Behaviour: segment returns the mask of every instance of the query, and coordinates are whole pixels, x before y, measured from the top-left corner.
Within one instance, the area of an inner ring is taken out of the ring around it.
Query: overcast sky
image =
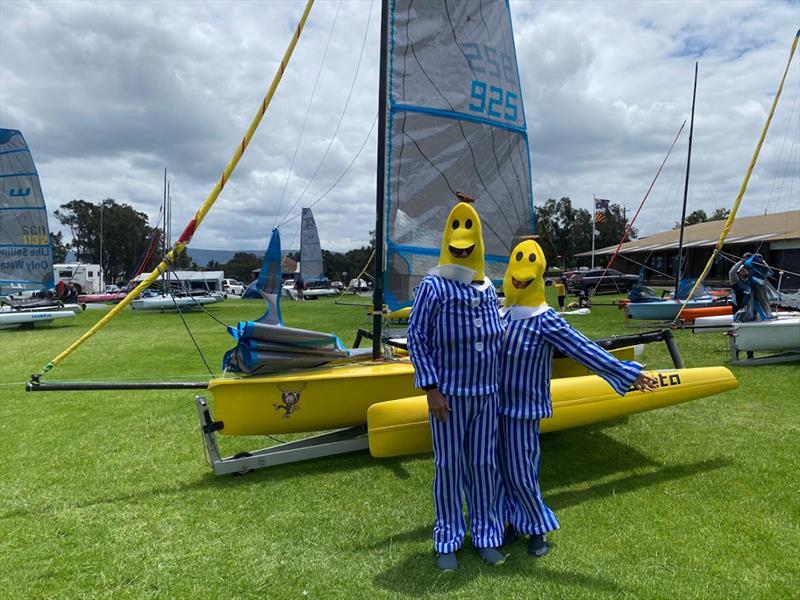
[[[243,134],[275,71],[305,3],[292,1],[90,2],[3,0],[0,4],[0,127],[21,129],[32,150],[50,212],[76,197],[95,203],[108,196],[149,214],[154,225],[162,194],[163,167],[169,168],[173,200],[173,230],[179,232],[211,189]],[[800,3],[780,0],[719,2],[510,2],[532,154],[535,203],[568,195],[576,205],[589,209],[594,194],[636,209],[678,129],[690,111],[694,62],[700,62],[688,210],[730,207],[740,185],[770,107],[800,21]],[[364,145],[363,151],[339,185],[314,207],[323,248],[343,251],[366,243],[374,222],[376,133],[371,129],[376,115],[380,2],[318,0],[273,103],[232,179],[191,243],[198,248],[249,249],[264,247],[272,225],[297,215],[332,185]],[[740,214],[760,214],[800,208],[800,60],[796,58]],[[680,215],[689,123],[637,223],[642,234],[670,228]],[[297,218],[281,227],[285,246],[297,246]],[[294,166],[290,167],[310,101],[311,105]],[[328,50],[312,100],[312,94],[326,46]]]

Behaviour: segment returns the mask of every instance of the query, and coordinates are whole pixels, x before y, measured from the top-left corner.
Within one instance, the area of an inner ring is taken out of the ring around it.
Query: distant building
[[[765,215],[736,218],[722,248],[722,255],[717,258],[707,278],[712,285],[728,285],[728,273],[736,258],[747,252],[762,254],[768,263],[776,272],[785,271],[781,283],[781,290],[795,290],[800,288],[800,225],[800,210]],[[615,260],[614,268],[624,272],[637,273],[641,264],[647,265],[647,282],[653,285],[672,285],[677,272],[677,259],[680,230],[674,229],[625,243],[620,249],[620,256]],[[686,277],[698,277],[709,259],[718,240],[725,221],[711,221],[688,226],[684,228],[684,272]],[[595,250],[596,264],[604,265],[616,249],[616,245]],[[576,257],[591,257],[592,251],[577,254]]]
[[[282,273],[282,281],[285,281],[289,279],[295,279],[299,277],[299,261],[296,261],[288,256],[284,256],[282,260],[282,265],[281,269]],[[258,279],[261,270],[259,267],[251,272],[253,281],[254,280]]]

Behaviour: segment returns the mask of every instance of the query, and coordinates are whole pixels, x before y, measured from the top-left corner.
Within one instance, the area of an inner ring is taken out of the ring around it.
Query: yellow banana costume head
[[[513,305],[536,307],[546,305],[545,294],[544,274],[546,270],[546,260],[540,245],[532,239],[525,239],[514,247],[511,253],[509,263],[504,277],[503,288],[506,299],[505,303],[507,307]]]
[[[447,219],[443,236],[438,266],[454,265],[474,270],[473,281],[483,281],[485,276],[484,263],[484,246],[480,219],[474,208],[469,204],[473,199],[457,192],[457,197],[461,200],[451,211]]]

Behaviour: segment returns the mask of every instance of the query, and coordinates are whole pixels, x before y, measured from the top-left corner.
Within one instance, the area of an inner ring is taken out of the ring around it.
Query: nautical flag
[[[604,211],[609,209],[610,200],[606,199],[599,198],[595,198],[594,201],[595,219],[595,223],[601,223],[605,220],[605,216]]]

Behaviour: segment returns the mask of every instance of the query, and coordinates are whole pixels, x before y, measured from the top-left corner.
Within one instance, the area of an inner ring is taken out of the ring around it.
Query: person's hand
[[[657,388],[657,379],[650,377],[643,372],[640,372],[633,384],[635,390],[644,392],[655,391]]]
[[[447,422],[447,413],[451,410],[446,398],[436,387],[427,391],[427,400],[430,413],[440,422]]]

